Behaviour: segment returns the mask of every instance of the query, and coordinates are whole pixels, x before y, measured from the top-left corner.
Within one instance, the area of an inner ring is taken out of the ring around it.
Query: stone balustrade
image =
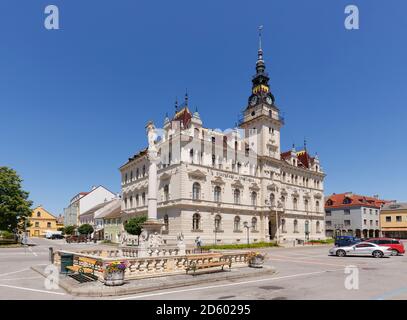
[[[60,253],[71,254],[74,256],[74,264],[82,265],[88,267],[86,263],[79,260],[79,256],[97,260],[95,274],[101,279],[103,279],[103,271],[109,263],[116,261],[121,261],[125,260],[128,264],[125,274],[125,279],[136,279],[171,275],[180,274],[184,274],[186,270],[188,261],[194,260],[198,264],[207,262],[210,259],[230,259],[233,267],[247,266],[248,262],[248,252],[234,252],[194,254],[178,255],[178,250],[169,248],[161,249],[160,254],[144,257],[137,257],[137,249],[133,248],[117,250],[84,250],[80,252],[58,251],[54,252],[54,263],[60,266]]]

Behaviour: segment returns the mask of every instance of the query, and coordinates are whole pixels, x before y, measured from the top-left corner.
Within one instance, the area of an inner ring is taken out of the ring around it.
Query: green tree
[[[70,225],[65,227],[64,228],[63,232],[67,235],[73,235],[76,229],[76,226]]]
[[[29,194],[28,192],[23,190],[21,184],[23,180],[19,176],[16,171],[10,168],[4,166],[0,168],[0,230],[17,231],[17,229],[23,230],[28,223],[28,219],[31,215],[32,211],[30,208],[32,204],[32,201],[28,200]]]
[[[78,232],[81,234],[88,235],[92,233],[93,233],[94,230],[92,226],[88,224],[82,224],[82,225],[78,227]]]
[[[146,215],[142,215],[130,219],[124,226],[124,228],[129,234],[134,235],[140,236],[142,229],[142,224],[147,221],[147,217]]]

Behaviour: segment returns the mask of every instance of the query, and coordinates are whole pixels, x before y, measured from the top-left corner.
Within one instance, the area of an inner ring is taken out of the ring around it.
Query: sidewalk
[[[185,274],[135,280],[130,280],[121,286],[109,287],[98,281],[90,283],[80,283],[68,276],[61,275],[59,279],[59,286],[70,294],[76,296],[97,297],[127,295],[166,289],[218,282],[218,281],[231,280],[268,275],[275,273],[275,269],[265,264],[263,268],[238,267],[234,268],[232,267],[231,271],[220,271],[216,270],[204,273],[198,273],[194,276],[190,274]],[[46,277],[44,270],[46,265],[31,266],[31,269]]]

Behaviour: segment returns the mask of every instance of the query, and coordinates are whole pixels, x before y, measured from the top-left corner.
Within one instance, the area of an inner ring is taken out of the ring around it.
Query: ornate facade
[[[303,150],[298,151],[293,147],[290,151],[280,152],[280,131],[284,123],[270,88],[261,46],[259,46],[256,73],[252,80],[252,92],[237,128],[222,132],[203,127],[199,113],[190,111],[187,94],[184,102],[179,108],[176,102],[176,112],[172,118],[166,117],[162,130],[158,132],[158,138],[155,142],[160,158],[157,177],[157,216],[164,224],[162,231],[165,240],[168,244],[175,243],[178,233],[184,234],[186,243],[192,243],[199,236],[205,244],[222,243],[240,243],[276,240],[281,243],[325,238],[323,182],[325,176],[317,156],[311,157],[305,145]],[[147,214],[148,180],[148,172],[149,162],[146,148],[132,157],[120,168],[122,179],[122,206],[124,222],[134,215]]]

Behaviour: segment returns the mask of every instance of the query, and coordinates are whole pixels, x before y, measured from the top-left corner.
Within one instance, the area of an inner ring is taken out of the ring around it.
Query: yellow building
[[[29,219],[30,227],[27,228],[30,237],[45,237],[47,231],[57,231],[57,218],[50,213],[41,206],[34,209],[30,218]]]
[[[385,237],[398,238],[407,239],[407,203],[387,203],[382,207],[380,214],[380,222],[382,235]]]

